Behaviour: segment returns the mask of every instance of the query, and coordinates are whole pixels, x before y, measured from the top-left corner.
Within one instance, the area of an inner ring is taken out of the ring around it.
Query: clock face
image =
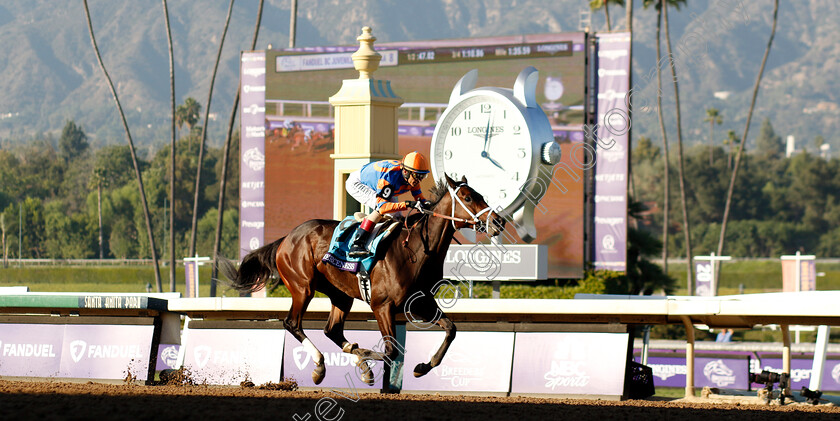
[[[439,124],[432,153],[437,177],[444,172],[454,179],[466,176],[472,188],[483,195],[487,203],[495,209],[507,209],[520,195],[520,188],[529,176],[533,152],[530,134],[525,118],[516,106],[507,100],[493,96],[477,95],[465,99],[450,107]]]

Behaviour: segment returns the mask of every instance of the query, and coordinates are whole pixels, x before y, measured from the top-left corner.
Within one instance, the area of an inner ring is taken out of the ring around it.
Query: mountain
[[[82,3],[39,0],[5,0],[0,7],[0,131],[3,143],[25,140],[37,133],[57,133],[70,118],[85,128],[95,146],[124,142],[124,135],[110,94],[93,53]],[[296,46],[352,45],[362,26],[370,26],[380,42],[572,31],[578,30],[581,10],[588,10],[588,0],[424,0],[312,0],[299,2]],[[772,1],[721,0],[704,2],[694,0],[679,10],[670,10],[672,43],[677,57],[685,141],[690,144],[707,142],[706,107],[718,107],[725,122],[716,132],[720,140],[728,129],[741,134],[752,90],[770,30]],[[813,150],[811,139],[820,134],[835,147],[840,147],[836,133],[840,127],[840,82],[835,76],[840,65],[840,6],[836,2],[812,1],[781,2],[778,27],[753,120],[750,139],[757,135],[757,122],[769,117],[777,133],[794,136]],[[161,3],[152,1],[92,0],[89,4],[99,49],[118,91],[136,142],[149,150],[167,142],[169,123],[168,49]],[[176,61],[176,103],[191,95],[204,105],[228,3],[220,2],[168,2]],[[210,144],[220,145],[238,82],[238,53],[250,45],[258,1],[236,2],[217,78],[211,111],[218,118],[209,124]],[[644,76],[655,72],[655,11],[642,9],[642,0],[634,1],[634,82],[644,93],[655,95],[655,78],[650,83]],[[288,46],[290,1],[266,0],[257,49]],[[633,116],[634,134],[659,139],[657,114],[638,111]],[[663,95],[669,127],[673,127],[673,97],[670,83],[666,83]],[[613,28],[624,29],[625,9],[612,5]],[[603,12],[594,11],[591,24],[597,31],[604,28]]]

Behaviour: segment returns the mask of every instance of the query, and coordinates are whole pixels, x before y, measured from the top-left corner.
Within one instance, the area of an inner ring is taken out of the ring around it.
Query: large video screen
[[[405,101],[399,112],[399,153],[404,154],[416,150],[429,157],[431,140],[437,119],[446,107],[453,86],[469,70],[478,69],[478,86],[512,88],[517,75],[528,65],[540,70],[536,97],[549,118],[557,141],[562,148],[562,161],[574,168],[570,154],[574,144],[583,142],[584,107],[586,88],[585,33],[563,33],[522,36],[442,40],[404,43],[376,43],[375,48],[382,56],[379,69],[372,74],[373,79],[388,80],[395,94]],[[265,52],[265,242],[287,235],[291,229],[308,219],[317,218],[332,219],[333,161],[329,156],[334,150],[334,112],[327,99],[338,92],[344,79],[355,79],[359,77],[350,57],[358,46],[327,47]],[[535,214],[538,237],[534,243],[549,245],[549,278],[580,278],[583,272],[584,244],[584,191],[582,171],[577,172],[577,181],[560,170],[555,176],[567,190],[550,187],[541,202],[548,212]],[[423,189],[426,193],[435,181],[430,177],[424,180]],[[583,162],[583,156],[576,156],[576,162]]]

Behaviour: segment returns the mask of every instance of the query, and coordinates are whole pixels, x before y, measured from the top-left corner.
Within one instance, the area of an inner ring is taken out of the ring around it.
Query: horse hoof
[[[426,374],[432,369],[431,365],[430,365],[426,363],[420,363],[418,364],[417,364],[414,370],[414,376],[416,377],[420,377]]]
[[[323,380],[325,376],[325,365],[319,365],[321,366],[316,366],[312,373],[312,378],[313,382],[317,385],[321,383]]]
[[[362,381],[369,386],[373,385],[374,383],[374,377],[372,371],[372,369],[366,363],[362,362],[360,362],[360,364],[364,364],[364,367],[362,367],[363,372],[361,376],[360,376]]]

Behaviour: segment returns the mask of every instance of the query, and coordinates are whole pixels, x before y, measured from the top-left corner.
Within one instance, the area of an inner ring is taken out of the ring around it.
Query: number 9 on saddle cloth
[[[364,257],[351,257],[347,255],[354,238],[354,234],[364,215],[360,213],[356,215],[347,217],[339,223],[333,233],[328,250],[321,260],[341,270],[356,273],[362,298],[370,305],[370,282],[369,273],[376,261],[377,249],[381,241],[388,237],[399,226],[400,222],[389,218],[379,223],[374,227],[366,245],[371,254]]]

